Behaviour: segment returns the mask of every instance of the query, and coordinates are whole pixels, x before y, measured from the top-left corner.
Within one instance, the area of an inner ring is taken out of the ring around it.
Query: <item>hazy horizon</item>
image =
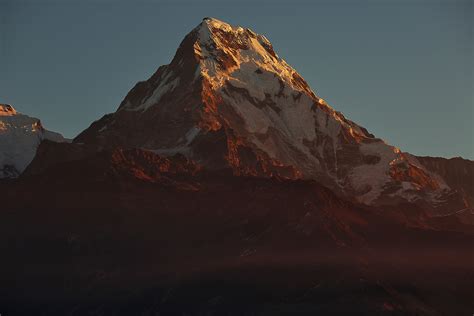
[[[211,16],[235,25],[246,27],[266,36],[273,44],[276,52],[303,76],[317,95],[325,99],[331,106],[389,143],[413,154],[474,159],[473,130],[473,8],[471,1],[386,1],[382,3],[366,0],[355,5],[345,1],[327,2],[243,1],[231,4],[213,1],[203,1],[198,5],[192,2],[140,1],[133,3],[129,1],[4,1],[0,1],[0,49],[2,76],[0,80],[0,103],[10,103],[20,112],[40,118],[48,129],[59,132],[71,139],[104,114],[115,111],[123,98],[136,82],[148,79],[160,65],[169,63],[183,38],[206,16]]]

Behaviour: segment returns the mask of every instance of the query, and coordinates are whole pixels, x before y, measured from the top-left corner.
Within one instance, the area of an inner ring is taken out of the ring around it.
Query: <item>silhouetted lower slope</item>
[[[422,210],[402,206],[398,209],[368,209],[343,200],[315,182],[237,177],[224,173],[208,173],[183,157],[163,158],[142,150],[116,150],[92,155],[80,160],[64,161],[14,181],[1,181],[2,207],[0,215],[0,246],[5,256],[0,268],[0,311],[8,315],[131,315],[229,314],[233,315],[322,314],[452,315],[472,313],[474,297],[471,289],[474,279],[472,264],[473,235],[459,222],[443,223],[428,219]],[[441,226],[455,228],[459,231],[439,230]]]

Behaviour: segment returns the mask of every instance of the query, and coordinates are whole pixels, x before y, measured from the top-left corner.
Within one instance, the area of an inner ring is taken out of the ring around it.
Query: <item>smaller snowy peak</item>
[[[9,104],[0,104],[0,116],[12,116],[17,114],[16,110]]]
[[[45,129],[42,125],[40,120],[17,112],[11,105],[4,104],[0,104],[0,178],[13,178],[19,176],[29,164],[35,156],[37,148],[43,140],[48,140],[56,142],[66,142],[62,135]]]

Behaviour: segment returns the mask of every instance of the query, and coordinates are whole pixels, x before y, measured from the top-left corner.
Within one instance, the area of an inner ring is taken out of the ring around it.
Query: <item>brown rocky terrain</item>
[[[344,201],[316,181],[234,176],[231,171],[209,172],[201,169],[181,155],[169,158],[161,157],[146,151],[116,149],[95,154],[86,158],[52,165],[45,172],[0,182],[3,199],[0,227],[1,247],[9,257],[1,263],[0,309],[7,314],[96,315],[203,314],[219,315],[231,311],[238,315],[259,314],[338,314],[343,313],[393,315],[447,315],[468,313],[472,308],[472,247],[474,239],[470,227],[459,222],[455,216],[432,219],[421,209],[409,205],[379,209]]]

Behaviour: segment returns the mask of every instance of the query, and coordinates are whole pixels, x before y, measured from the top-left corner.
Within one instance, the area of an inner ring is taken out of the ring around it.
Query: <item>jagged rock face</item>
[[[60,142],[66,141],[61,135],[44,129],[39,119],[30,117],[17,112],[11,105],[5,104],[0,104],[0,178],[14,178],[19,176],[33,159],[36,153],[37,148],[44,139]]]
[[[201,171],[201,167],[192,161],[179,154],[172,157],[163,157],[146,150],[115,148],[111,150],[103,150],[98,152],[94,146],[88,146],[66,143],[57,143],[45,141],[40,146],[37,153],[38,157],[51,156],[51,151],[57,157],[56,161],[35,159],[23,173],[25,179],[44,176],[46,174],[50,179],[50,183],[67,179],[75,179],[82,182],[81,178],[92,182],[106,179],[126,184],[128,180],[138,180],[145,183],[153,183],[167,186],[180,185],[180,178],[192,178]],[[193,186],[183,183],[182,188],[189,189]]]
[[[171,64],[162,67],[147,81],[138,83],[128,94],[116,112],[105,116],[76,138],[74,142],[111,146],[139,147],[166,155],[181,153],[210,169],[231,168],[236,175],[273,176],[315,179],[339,193],[367,204],[388,204],[406,200],[410,202],[420,201],[447,212],[465,205],[439,175],[425,168],[414,156],[407,154],[377,138],[333,109],[314,93],[302,77],[275,53],[271,43],[263,36],[241,27],[234,27],[215,19],[207,18],[184,38]]]
[[[429,170],[434,173],[439,174],[451,188],[455,190],[462,196],[465,201],[465,204],[470,206],[463,211],[468,211],[474,205],[474,162],[459,157],[448,159],[437,157],[417,157],[420,162]]]

